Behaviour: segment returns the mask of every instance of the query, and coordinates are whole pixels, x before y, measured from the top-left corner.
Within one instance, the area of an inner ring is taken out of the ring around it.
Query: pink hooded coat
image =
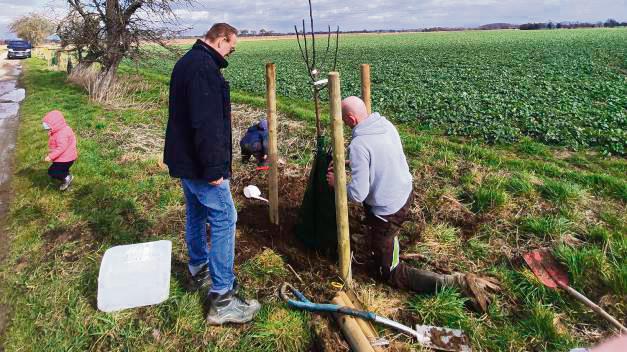
[[[78,156],[76,138],[74,132],[67,124],[61,112],[56,110],[54,110],[46,114],[42,121],[50,126],[48,146],[49,148],[49,158],[54,162],[67,162],[76,160]]]

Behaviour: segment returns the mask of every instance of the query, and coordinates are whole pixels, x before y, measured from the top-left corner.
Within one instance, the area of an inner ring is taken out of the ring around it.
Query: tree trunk
[[[103,102],[107,101],[109,96],[111,87],[115,81],[117,70],[122,59],[122,44],[121,40],[124,32],[124,28],[121,24],[122,14],[122,10],[119,4],[119,0],[108,0],[106,4],[104,21],[106,30],[106,50],[103,56],[102,64],[103,64],[101,71],[95,81],[90,93],[92,98],[99,102]]]
[[[323,132],[322,129],[321,121],[320,100],[319,92],[318,88],[314,87],[313,90],[313,94],[315,107],[316,137],[319,138],[321,137]]]

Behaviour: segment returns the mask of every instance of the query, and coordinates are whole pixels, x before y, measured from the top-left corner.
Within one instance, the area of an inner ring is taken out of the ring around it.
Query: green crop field
[[[526,135],[545,143],[579,148],[598,145],[604,152],[624,155],[627,151],[627,29],[602,30],[516,31],[483,31],[389,35],[351,36],[341,37],[338,69],[342,76],[343,95],[359,95],[359,63],[372,64],[373,107],[396,120],[440,129],[449,134],[480,137],[489,142],[510,142]],[[225,73],[236,89],[255,94],[264,94],[264,61],[277,63],[277,87],[278,95],[307,100],[311,95],[303,62],[295,40],[241,42]],[[173,63],[160,61],[149,66],[163,73],[169,73]]]

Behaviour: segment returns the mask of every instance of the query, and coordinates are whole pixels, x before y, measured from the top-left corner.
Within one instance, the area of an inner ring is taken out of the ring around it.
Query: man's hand
[[[328,167],[326,177],[328,183],[331,188],[334,188],[335,179],[334,172],[334,164],[332,159]],[[346,159],[345,164],[347,167],[350,166],[350,160],[347,160]]]
[[[334,167],[334,162],[335,161],[331,160],[329,165],[328,167],[328,171],[333,171]],[[345,160],[345,166],[348,167],[350,166],[350,160]]]
[[[52,161],[49,156],[46,156],[44,159],[45,162],[52,162]]]
[[[218,186],[221,185],[224,180],[222,176],[220,179],[213,181],[209,181],[210,185],[214,186]]]
[[[335,178],[333,170],[331,166],[327,172],[326,177],[326,178],[328,185],[332,188],[334,188]]]

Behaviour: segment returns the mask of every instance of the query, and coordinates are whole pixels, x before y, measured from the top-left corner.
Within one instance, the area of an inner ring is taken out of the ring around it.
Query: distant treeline
[[[550,22],[544,23],[540,22],[536,23],[528,23],[517,26],[521,30],[531,30],[554,29],[564,29],[587,28],[599,28],[603,27],[607,28],[622,27],[627,27],[627,22],[619,22],[613,19],[609,19],[604,22],[599,21],[595,23],[581,22]]]
[[[562,22],[555,22],[551,21],[547,22],[527,23],[518,25],[507,23],[494,23],[482,25],[476,28],[448,27],[433,27],[413,31],[430,32],[441,31],[480,30],[491,30],[510,29],[531,30],[554,29],[565,29],[588,28],[602,28],[627,27],[627,22],[622,22],[612,19],[605,20],[605,22],[601,21],[593,23],[585,22],[572,22],[568,21]]]
[[[425,28],[403,29],[398,30],[388,29],[366,30],[368,29],[349,31],[341,31],[341,33],[394,33],[417,32],[433,32],[452,31],[475,30],[492,30],[511,29],[530,30],[553,29],[597,28],[627,27],[627,22],[622,22],[612,19],[593,23],[585,22],[572,22],[568,21],[560,22],[555,22],[551,21],[547,22],[527,23],[523,24],[497,23],[484,24],[478,27],[441,27],[443,26]],[[269,30],[262,29],[258,31],[245,29],[239,32],[241,36],[273,36],[294,35],[294,33],[280,33]],[[317,34],[327,34],[323,32],[317,32]]]

